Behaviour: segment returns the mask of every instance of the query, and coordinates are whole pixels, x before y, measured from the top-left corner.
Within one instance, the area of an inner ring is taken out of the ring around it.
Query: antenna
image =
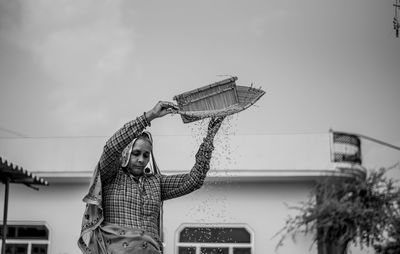
[[[396,35],[397,39],[399,36],[400,24],[398,18],[397,9],[400,9],[400,7],[399,0],[395,0],[395,4],[392,5],[395,7],[395,15],[393,20],[393,24],[394,30],[396,31]]]

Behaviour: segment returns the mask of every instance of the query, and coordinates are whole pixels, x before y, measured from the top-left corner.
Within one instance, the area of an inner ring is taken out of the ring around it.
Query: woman
[[[162,253],[160,220],[162,219],[162,201],[186,195],[201,187],[209,170],[214,138],[223,121],[223,117],[212,118],[208,126],[207,134],[196,155],[196,163],[189,173],[183,174],[166,176],[161,174],[154,160],[151,134],[143,130],[155,119],[177,111],[177,106],[172,103],[159,101],[150,111],[127,123],[120,129],[107,141],[103,152],[94,172],[89,191],[83,200],[87,204],[83,219],[81,233],[78,243],[83,253],[144,254]]]

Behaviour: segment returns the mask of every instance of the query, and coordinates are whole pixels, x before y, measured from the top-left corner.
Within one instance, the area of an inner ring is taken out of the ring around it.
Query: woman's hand
[[[211,139],[213,139],[218,131],[225,117],[226,116],[221,116],[219,117],[212,117],[209,123],[208,128],[207,134],[206,138]]]
[[[196,154],[196,163],[197,163],[201,164],[203,168],[209,168],[209,164],[214,146],[213,144],[214,138],[220,127],[225,117],[226,116],[221,116],[223,117],[212,117],[209,122],[208,127],[207,134],[199,148],[198,152]]]
[[[153,119],[162,117],[168,114],[175,113],[176,113],[179,108],[178,107],[178,106],[171,102],[165,101],[159,101],[152,109],[147,112],[146,113],[146,117],[148,122],[152,121]]]

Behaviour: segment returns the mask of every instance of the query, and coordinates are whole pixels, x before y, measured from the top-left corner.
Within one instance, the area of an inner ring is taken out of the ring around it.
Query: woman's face
[[[137,176],[143,174],[145,166],[147,165],[150,159],[151,149],[152,151],[152,146],[149,141],[147,141],[142,139],[138,139],[134,144],[131,153],[130,160],[128,165],[130,170],[132,174]]]

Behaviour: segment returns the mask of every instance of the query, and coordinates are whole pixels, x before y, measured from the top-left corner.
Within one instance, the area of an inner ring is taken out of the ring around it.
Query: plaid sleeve
[[[207,174],[210,168],[211,155],[214,148],[211,140],[204,140],[199,149],[196,155],[196,162],[190,173],[186,174],[181,174],[166,176],[163,175],[161,178],[161,190],[162,200],[165,200],[179,197],[190,193],[200,188],[203,184]]]
[[[116,174],[119,167],[121,154],[124,148],[136,137],[146,128],[149,124],[147,120],[144,115],[142,115],[131,121],[127,123],[114,134],[106,143],[104,147],[103,152],[100,158],[99,165],[100,172],[102,181],[111,180]]]

